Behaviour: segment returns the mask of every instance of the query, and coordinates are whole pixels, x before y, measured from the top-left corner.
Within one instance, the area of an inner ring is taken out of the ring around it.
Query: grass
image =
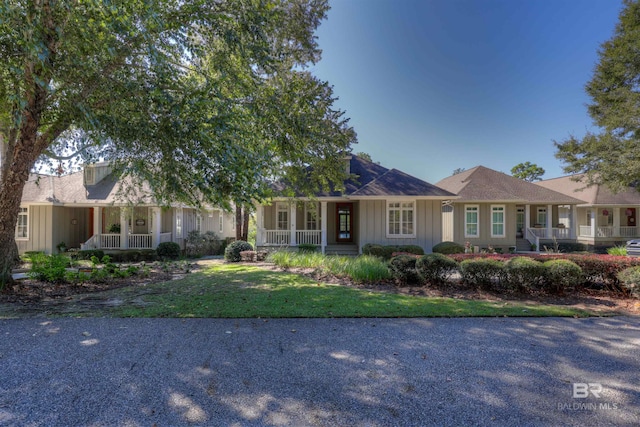
[[[284,268],[309,268],[320,269],[338,277],[348,277],[358,283],[382,281],[390,279],[391,275],[387,266],[387,263],[374,256],[364,255],[356,257],[338,256],[326,256],[317,252],[308,253],[302,252],[281,251],[270,254],[269,260],[278,266]]]
[[[194,273],[183,279],[146,286],[142,297],[138,293],[127,298],[128,288],[117,296],[126,302],[118,307],[112,307],[100,314],[118,317],[251,318],[263,317],[274,318],[383,317],[457,317],[480,316],[486,317],[503,316],[556,316],[587,317],[595,313],[561,306],[529,304],[515,302],[467,300],[402,295],[321,283],[296,274],[266,270],[255,267],[237,264],[217,264],[201,272]]]

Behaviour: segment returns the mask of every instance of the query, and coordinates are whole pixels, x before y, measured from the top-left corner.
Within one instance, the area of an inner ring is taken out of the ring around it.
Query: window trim
[[[403,199],[401,200],[385,200],[386,213],[385,230],[386,238],[416,238],[417,234],[416,230],[417,226],[416,216],[417,208],[417,203],[416,199]],[[391,212],[390,204],[398,203],[400,207],[396,208],[394,206],[393,210],[399,209],[400,213],[399,224],[399,234],[392,234],[389,229],[390,221],[390,210]],[[412,233],[403,234],[402,231],[404,227],[403,214],[404,211],[412,211],[412,219],[411,223],[412,227]],[[403,204],[408,204],[412,204],[411,208],[404,207]]]
[[[195,231],[202,232],[202,218],[203,220],[201,213],[196,213],[196,215],[194,223],[194,227]]]
[[[548,214],[547,207],[537,207],[536,212],[536,222],[537,224],[541,224],[543,228],[546,228],[548,220]],[[545,220],[544,223],[540,222],[540,214],[544,212],[544,216]]]
[[[465,238],[480,238],[480,206],[477,204],[469,204],[465,205],[464,214],[464,234]],[[474,235],[468,233],[468,224],[474,224],[467,221],[468,217],[467,214],[470,208],[475,208],[476,218],[476,223],[475,221],[476,229],[476,234]]]
[[[506,238],[506,205],[491,205],[491,238]],[[500,223],[494,222],[494,209],[498,208],[501,209],[502,217],[502,222]],[[502,234],[494,234],[494,225],[502,223]]]
[[[317,202],[305,202],[304,216],[305,230],[315,231],[320,230],[321,225],[320,216],[320,210]],[[315,213],[315,218],[314,222],[315,224],[315,228],[309,228],[309,223],[310,223],[308,215],[310,213]]]
[[[21,206],[18,211],[18,215],[14,232],[14,237],[16,241],[25,241],[29,240],[30,230],[29,231],[30,210],[28,206],[26,207]],[[26,222],[25,226],[26,230],[26,236],[18,236],[18,229],[21,216],[26,217]]]
[[[184,237],[184,227],[183,229],[184,221],[184,215],[183,208],[176,208],[175,226],[176,238],[180,239]]]
[[[276,202],[276,212],[275,223],[276,230],[283,231],[290,230],[291,225],[290,210],[289,204],[285,202]],[[286,228],[280,228],[279,213],[284,211],[286,214]]]
[[[218,211],[219,215],[218,220],[218,225],[219,233],[223,233],[224,231],[224,214],[222,210]]]

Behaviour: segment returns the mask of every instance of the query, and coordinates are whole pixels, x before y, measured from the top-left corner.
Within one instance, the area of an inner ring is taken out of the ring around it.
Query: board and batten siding
[[[367,243],[386,245],[417,245],[422,247],[426,253],[430,253],[434,245],[442,241],[442,225],[441,200],[416,200],[415,224],[416,238],[388,238],[386,234],[387,222],[387,200],[359,200],[359,244],[360,248]]]
[[[468,241],[472,246],[477,246],[482,248],[490,245],[496,247],[507,247],[516,245],[516,204],[494,203],[457,203],[454,207],[453,215],[454,219],[454,242],[464,245]],[[479,237],[475,238],[465,237],[465,206],[474,205],[479,206]],[[491,237],[491,206],[505,206],[505,237]]]
[[[89,234],[89,228],[90,212],[89,208],[78,208],[53,206],[52,221],[55,225],[52,231],[53,235],[53,249],[61,242],[65,242],[68,249],[72,248],[79,249],[81,244],[88,240],[91,236]]]
[[[53,206],[49,205],[33,205],[24,207],[28,207],[29,218],[28,216],[28,240],[16,240],[18,248],[20,254],[29,251],[43,251],[48,254],[54,253],[55,244],[53,238],[53,231],[54,227],[53,218]]]

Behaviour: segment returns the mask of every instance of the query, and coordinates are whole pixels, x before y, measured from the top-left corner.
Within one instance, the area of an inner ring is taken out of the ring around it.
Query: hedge
[[[546,269],[542,263],[530,257],[517,256],[510,259],[504,264],[506,276],[502,284],[506,284],[508,287],[523,291],[524,290],[531,290],[541,288],[545,284],[546,278]]]
[[[502,261],[495,259],[478,257],[473,259],[466,259],[460,263],[460,268],[463,282],[473,286],[487,289],[491,287],[494,280],[500,282],[504,276],[504,264]]]
[[[420,282],[420,278],[416,269],[417,258],[409,255],[400,255],[392,258],[389,263],[389,267],[393,276],[399,283],[406,284],[415,284]]]
[[[557,259],[544,262],[543,265],[546,271],[546,280],[545,285],[547,289],[552,292],[562,292],[566,289],[575,288],[582,284],[584,281],[582,269],[575,262],[564,259]]]
[[[388,260],[392,258],[393,253],[408,253],[418,255],[424,255],[424,250],[422,247],[415,245],[385,245],[373,244],[367,243],[362,248],[362,253],[366,255],[370,255],[379,257],[383,259]]]
[[[457,271],[459,266],[457,262],[450,258],[440,253],[434,253],[432,254],[425,255],[417,259],[415,267],[417,272],[422,279],[428,283],[435,284],[441,284],[447,281],[447,280],[453,273]]]
[[[432,249],[432,253],[438,253],[447,255],[450,254],[465,253],[465,248],[463,245],[453,242],[446,241],[436,244]]]

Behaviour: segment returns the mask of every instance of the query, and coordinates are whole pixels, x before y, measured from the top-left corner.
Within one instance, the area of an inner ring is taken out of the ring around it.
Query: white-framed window
[[[465,237],[473,237],[471,238],[479,237],[479,205],[465,205]]]
[[[15,230],[15,240],[28,240],[29,236],[29,214],[28,207],[19,207],[18,217]]]
[[[491,237],[505,237],[505,205],[491,205]]]
[[[175,226],[176,232],[176,238],[182,238],[183,236],[183,208],[176,208]]]
[[[202,215],[199,213],[197,213],[195,219],[195,230],[199,232],[203,231],[202,230]]]
[[[287,203],[277,203],[276,206],[277,215],[276,216],[276,224],[277,230],[289,230],[289,207]]]
[[[222,233],[223,233],[224,227],[224,215],[222,211],[219,211],[219,232]]]
[[[317,203],[305,203],[305,222],[306,230],[318,230],[319,220],[319,212]]]
[[[415,237],[415,201],[393,201],[391,202],[387,202],[387,237]]]
[[[547,223],[547,208],[543,207],[539,207],[538,206],[537,211],[536,223],[542,226],[542,227],[546,227]]]

